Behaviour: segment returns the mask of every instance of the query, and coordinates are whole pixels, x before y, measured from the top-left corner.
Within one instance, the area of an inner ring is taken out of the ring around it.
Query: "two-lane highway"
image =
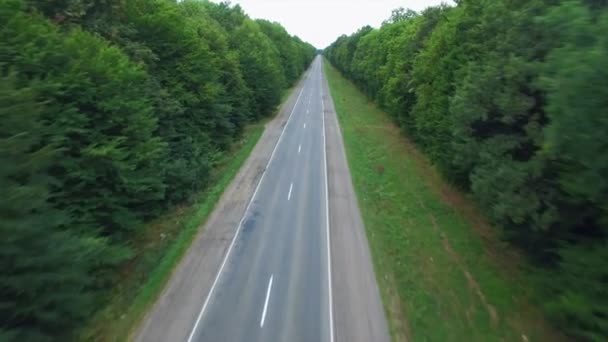
[[[323,70],[323,58],[317,57],[282,108],[278,116],[267,124],[263,135],[246,162],[226,191],[171,278],[159,299],[142,323],[134,339],[139,342],[240,342],[244,341],[285,342],[389,342],[388,330],[371,260],[367,239],[350,176],[339,126]]]
[[[321,60],[317,58],[299,94],[295,104],[233,239],[210,291],[201,305],[201,309],[187,341],[333,341],[333,325],[328,206],[328,196],[323,107],[321,89]]]

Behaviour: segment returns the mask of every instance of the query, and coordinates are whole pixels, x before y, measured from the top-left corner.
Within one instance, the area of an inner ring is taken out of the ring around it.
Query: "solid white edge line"
[[[329,312],[330,328],[330,342],[334,342],[334,331],[333,308],[332,279],[331,262],[331,251],[330,228],[329,212],[328,185],[328,173],[327,154],[326,149],[327,149],[325,129],[325,115],[323,99],[323,89],[322,76],[321,79],[321,102],[323,117],[323,136],[324,150],[325,178],[326,212],[326,237],[327,241],[328,281]],[[320,72],[323,76],[323,71],[321,68]]]
[[[303,91],[306,86],[307,77],[304,81],[304,84],[293,107],[289,117],[280,135],[263,172],[251,198],[250,199],[237,228],[227,252],[224,258],[210,290],[205,300],[187,341],[191,342],[194,336],[214,291],[218,281],[239,234],[245,218],[254,199],[266,174],[266,171],[272,161],[276,151],[290,122],[294,112],[297,106]]]
[[[290,185],[289,191],[288,194],[288,202],[290,199],[293,187],[293,181]]]
[[[268,306],[270,295],[272,287],[273,279],[273,275],[271,275],[268,286],[267,290],[266,297],[260,322],[260,327],[262,328],[264,324]]]

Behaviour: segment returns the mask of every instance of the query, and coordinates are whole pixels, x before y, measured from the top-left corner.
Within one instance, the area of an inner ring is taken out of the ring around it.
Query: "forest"
[[[54,1],[0,0],[0,201],[0,340],[31,341],[65,340],[103,304],[104,296],[117,282],[117,269],[137,253],[130,244],[133,236],[146,227],[145,223],[209,187],[209,174],[218,160],[240,136],[245,126],[272,114],[285,90],[295,83],[315,56],[314,47],[291,35],[279,24],[250,18],[237,6],[194,0],[58,0]]]
[[[400,8],[378,28],[364,27],[349,36],[341,36],[323,52],[331,63],[390,115],[406,136],[415,142],[447,180],[471,196],[504,238],[525,254],[542,293],[538,304],[553,323],[571,337],[595,342],[608,339],[608,246],[607,242],[608,226],[608,81],[608,0],[460,0],[453,6],[444,5],[428,8],[420,13]]]

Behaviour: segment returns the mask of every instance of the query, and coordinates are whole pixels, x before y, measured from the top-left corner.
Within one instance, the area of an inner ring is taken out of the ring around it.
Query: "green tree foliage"
[[[608,173],[607,137],[608,119],[606,112],[608,105],[608,76],[605,64],[608,59],[608,9],[596,12],[575,1],[569,1],[551,10],[543,20],[552,36],[560,42],[549,54],[543,66],[542,88],[547,92],[547,111],[549,119],[543,143],[543,152],[551,162],[561,194],[558,207],[561,223],[559,233],[565,242],[559,251],[561,265],[565,271],[560,274],[558,283],[565,285],[557,287],[550,281],[555,293],[547,304],[551,314],[561,324],[571,326],[575,333],[588,340],[605,340],[608,334],[608,269],[605,264],[608,259],[608,244],[606,240],[608,233],[608,184],[605,177]]]
[[[168,199],[171,203],[185,200],[194,190],[202,188],[206,184],[211,166],[211,159],[215,148],[222,145],[222,141],[212,141],[211,130],[215,125],[226,125],[227,109],[221,100],[224,89],[219,81],[220,71],[217,65],[217,59],[208,42],[200,38],[196,21],[184,18],[179,7],[165,1],[128,1],[125,20],[136,29],[132,39],[139,41],[152,53],[153,61],[147,64],[148,71],[154,78],[157,85],[162,88],[162,92],[156,103],[159,126],[158,133],[168,144],[169,149],[168,158],[163,164],[166,181],[169,187]],[[230,132],[222,132],[227,138],[231,135]]]
[[[290,36],[279,24],[261,20],[251,21],[238,5],[232,7],[227,3],[216,4],[206,3],[209,15],[223,26],[228,37],[229,50],[234,53],[239,62],[245,82],[251,91],[250,104],[252,119],[256,119],[268,114],[271,110],[280,101],[280,90],[293,83],[296,79],[306,68],[314,56],[316,50],[311,45],[303,42],[296,37]]]
[[[164,186],[157,170],[159,157],[164,153],[164,143],[152,136],[157,124],[152,115],[146,88],[133,86],[147,83],[147,75],[142,69],[130,62],[124,54],[97,37],[76,28],[63,35],[57,27],[38,16],[16,11],[2,12],[6,24],[0,32],[1,39],[0,48],[4,64],[17,74],[18,83],[29,84],[32,79],[45,79],[34,83],[35,91],[47,102],[40,118],[53,132],[46,143],[54,143],[60,152],[51,167],[55,190],[64,194],[53,199],[56,206],[70,212],[70,228],[80,230],[96,229],[103,234],[119,237],[137,226],[137,221],[145,216],[144,207],[162,199]]]
[[[606,1],[485,0],[477,1],[462,0],[454,7],[431,7],[419,14],[399,9],[378,29],[364,28],[350,36],[342,36],[325,50],[325,55],[346,76],[350,78],[394,118],[397,124],[421,147],[444,174],[457,185],[470,191],[490,219],[505,232],[507,238],[529,253],[546,278],[547,297],[542,305],[566,332],[588,340],[603,340],[607,338],[608,303],[604,300],[608,286],[605,268],[608,226],[608,187],[604,177],[608,174],[607,137],[608,125],[604,113],[608,107],[607,79],[604,64],[608,57],[608,13]]]
[[[193,0],[178,2],[167,0],[80,0],[58,1],[3,0],[0,4],[0,180],[4,194],[0,200],[0,264],[2,268],[0,287],[0,339],[20,341],[66,340],[71,337],[76,327],[100,306],[104,294],[115,282],[115,268],[138,252],[127,248],[146,220],[157,216],[168,206],[186,200],[208,184],[210,171],[219,155],[229,148],[248,123],[272,112],[288,84],[293,83],[311,61],[315,52],[312,46],[288,35],[279,24],[252,21],[238,7]]]
[[[59,229],[64,217],[49,205],[51,179],[43,171],[47,170],[57,150],[42,142],[49,132],[40,122],[41,104],[36,102],[35,95],[31,88],[17,88],[14,77],[1,77],[0,82],[0,181],[4,194],[0,199],[0,210],[2,217],[0,224],[0,262],[1,266],[0,289],[0,314],[3,320],[0,330],[0,338],[4,340],[41,340],[49,333],[60,334],[65,325],[64,317],[74,320],[81,319],[90,304],[90,295],[81,291],[88,283],[80,281],[86,277],[87,262],[74,262],[87,247],[85,241]],[[60,305],[63,300],[68,305]]]
[[[240,64],[244,73],[244,78],[246,82],[253,91],[253,96],[252,107],[257,118],[261,117],[264,113],[268,113],[280,100],[280,90],[284,88],[286,84],[284,69],[281,63],[278,49],[273,44],[269,37],[266,36],[255,21],[245,20],[232,32],[233,39],[232,44],[233,48],[237,49],[239,58]]]
[[[308,45],[304,43],[294,36],[290,36],[286,30],[279,24],[260,19],[255,20],[262,31],[272,42],[276,47],[279,53],[282,67],[284,71],[284,77],[287,83],[291,85],[296,81],[301,73],[305,70],[308,65],[310,60],[314,57],[314,50]]]

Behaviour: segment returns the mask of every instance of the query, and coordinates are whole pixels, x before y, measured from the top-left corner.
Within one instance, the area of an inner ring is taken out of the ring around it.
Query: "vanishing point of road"
[[[233,182],[176,270],[160,298],[134,337],[138,341],[225,341],[229,342],[254,341],[324,342],[345,341],[389,341],[388,330],[375,278],[366,237],[347,165],[341,134],[323,70],[323,59],[317,57],[276,118],[267,125],[264,135]]]

